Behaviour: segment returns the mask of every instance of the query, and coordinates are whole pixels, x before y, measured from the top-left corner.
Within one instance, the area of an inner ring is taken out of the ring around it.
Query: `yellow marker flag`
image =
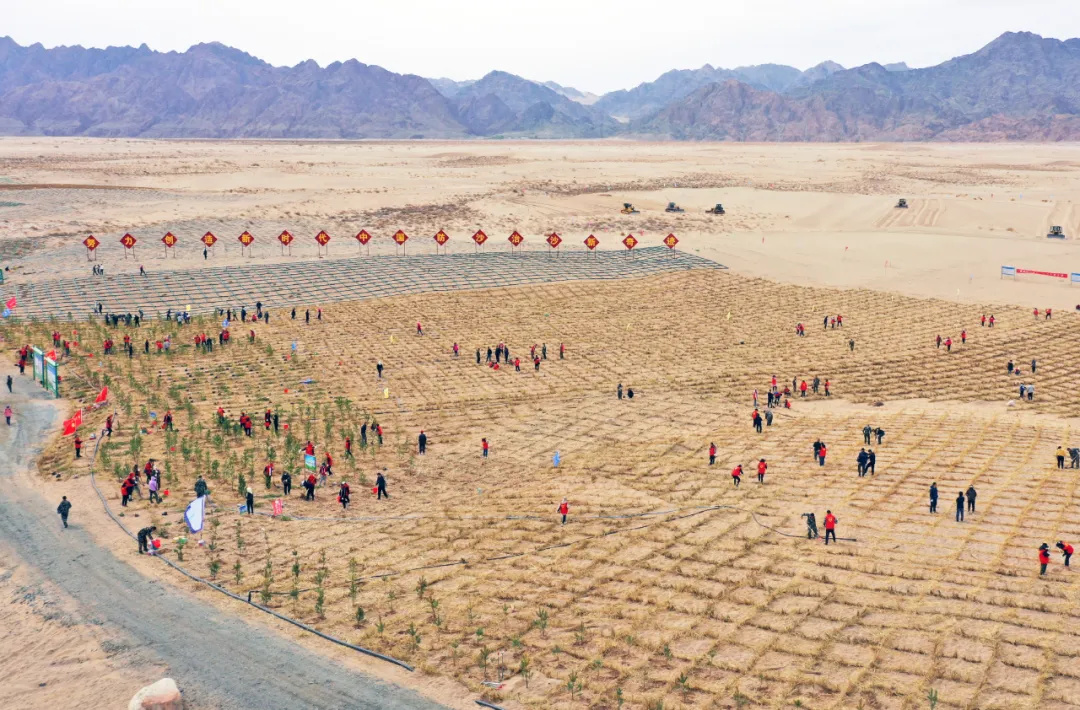
[[[383,393],[384,399],[388,399],[389,397],[389,392],[388,387],[384,387]]]
[[[729,322],[731,318],[731,313],[730,310],[727,314],[726,318]]]
[[[392,345],[395,341],[395,336],[391,335],[390,338],[390,343],[392,343]]]

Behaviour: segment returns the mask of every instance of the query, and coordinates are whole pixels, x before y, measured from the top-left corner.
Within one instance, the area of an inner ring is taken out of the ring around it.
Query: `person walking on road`
[[[57,509],[57,513],[60,515],[64,528],[68,528],[68,518],[71,507],[71,505],[66,496],[62,496],[62,500]],[[1068,565],[1067,558],[1066,560],[1066,566]]]

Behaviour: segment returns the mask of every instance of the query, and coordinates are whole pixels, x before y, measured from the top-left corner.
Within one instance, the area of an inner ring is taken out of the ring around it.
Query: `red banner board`
[[[286,230],[279,235],[278,239],[280,243],[284,246],[289,246],[294,239],[294,236]]]
[[[598,239],[593,235],[589,235],[584,241],[584,243],[590,251],[595,249],[599,244]]]
[[[558,234],[554,232],[548,236],[546,240],[549,245],[554,249],[558,247],[562,243],[562,238]]]
[[[244,231],[238,238],[238,239],[244,247],[248,247],[253,243],[254,239],[253,235],[246,231]]]
[[[203,236],[200,241],[207,247],[213,247],[217,240],[216,236],[215,236],[210,232],[206,232]]]
[[[522,235],[515,230],[509,237],[508,239],[514,247],[520,246],[523,243],[524,239]]]
[[[100,244],[99,240],[91,234],[83,242],[84,246],[91,251],[94,251]]]
[[[674,249],[679,242],[679,241],[674,234],[669,234],[662,242],[670,249]]]
[[[402,230],[398,230],[392,237],[395,242],[399,245],[404,245],[408,238],[408,237]]]
[[[449,236],[444,231],[440,229],[433,237],[439,246],[443,246],[449,240]]]
[[[120,240],[120,242],[124,247],[128,249],[132,249],[135,245],[137,243],[137,239],[128,233],[123,236]]]
[[[1050,272],[1036,270],[1018,269],[1015,270],[1017,274],[1029,274],[1046,276],[1065,279],[1068,278],[1068,273]]]
[[[473,241],[479,246],[483,245],[487,241],[488,237],[482,230],[478,230],[472,237]]]
[[[178,240],[171,232],[167,232],[161,239],[162,243],[168,248],[174,247]]]
[[[320,231],[315,238],[319,245],[326,246],[331,239],[330,235],[329,235],[324,231]]]
[[[365,245],[371,240],[372,236],[366,230],[362,230],[355,236],[361,245]]]
[[[624,238],[622,242],[628,250],[632,250],[638,243],[638,241],[631,233]]]

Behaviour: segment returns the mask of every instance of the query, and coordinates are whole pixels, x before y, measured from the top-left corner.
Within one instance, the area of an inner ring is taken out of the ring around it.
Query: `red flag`
[[[95,400],[95,403],[103,403],[107,401],[108,397],[108,388],[106,385],[101,391]]]
[[[80,409],[72,418],[63,422],[64,429],[62,434],[65,436],[73,434],[78,427],[82,425],[82,414]]]
[[[7,308],[11,309],[15,309],[17,305],[17,301],[15,296],[11,297],[5,304]]]
[[[45,354],[45,358],[48,359],[56,361],[56,354],[55,350],[51,350]]]

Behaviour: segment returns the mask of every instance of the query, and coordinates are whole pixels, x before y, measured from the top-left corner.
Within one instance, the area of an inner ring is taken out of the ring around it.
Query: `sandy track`
[[[440,706],[417,695],[344,669],[277,636],[219,612],[185,594],[148,579],[104,549],[99,548],[78,524],[78,518],[94,513],[86,503],[73,516],[74,525],[66,531],[59,528],[53,504],[17,481],[57,416],[53,404],[37,393],[14,403],[19,412],[13,432],[0,446],[0,467],[6,480],[0,491],[0,534],[23,559],[31,562],[85,610],[130,639],[130,645],[139,647],[140,664],[147,661],[164,663],[185,689],[185,698],[196,707],[235,708],[436,708]],[[119,699],[112,698],[107,705],[115,708]]]

